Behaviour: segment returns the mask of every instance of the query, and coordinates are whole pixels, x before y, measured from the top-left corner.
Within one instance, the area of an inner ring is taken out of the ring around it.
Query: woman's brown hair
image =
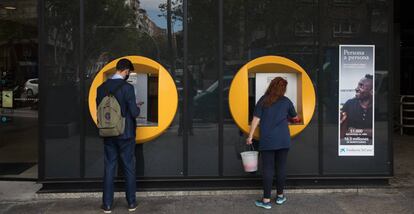
[[[277,77],[273,79],[269,85],[265,93],[265,97],[263,101],[263,106],[265,107],[269,107],[274,103],[281,97],[284,96],[288,82],[284,79],[281,77]]]

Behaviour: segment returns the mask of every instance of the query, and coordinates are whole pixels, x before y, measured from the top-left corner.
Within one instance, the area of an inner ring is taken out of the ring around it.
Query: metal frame
[[[44,62],[45,53],[44,55],[46,32],[45,33],[44,11],[45,5],[44,0],[38,0],[38,5],[37,9],[38,13],[38,31],[39,35],[38,42],[39,40],[38,54],[38,58],[39,62],[38,66],[39,74],[39,100],[38,120],[39,134],[38,145],[38,180],[40,181],[45,180],[45,150],[44,133],[45,125],[44,127],[45,109],[45,104],[41,101],[46,99],[44,92],[46,88],[45,81],[43,81],[47,79],[47,73],[41,71],[45,71],[45,60]]]
[[[323,135],[324,125],[323,127],[324,119],[323,114],[324,110],[324,106],[322,103],[321,99],[317,99],[318,116],[319,120],[318,127],[318,154],[319,175],[323,175],[324,166],[323,164],[324,159],[323,154],[322,156],[324,150],[323,145],[323,141],[320,139],[323,139]],[[318,31],[317,29],[318,43],[318,54],[317,52],[319,66],[318,64],[318,67],[319,71],[323,71],[323,65],[324,61],[323,54],[321,54],[323,50],[322,48],[323,40],[320,35],[320,30],[322,26],[322,22],[318,15],[317,18]],[[323,97],[325,91],[320,89],[318,84],[316,90],[318,91],[316,92],[319,97]],[[319,15],[320,14],[324,12],[323,8],[319,2],[317,10]],[[323,75],[321,75],[317,74],[317,83],[324,81],[324,79]],[[313,0],[313,3],[315,3],[315,0]]]
[[[224,56],[223,50],[224,44],[223,21],[224,23],[223,16],[223,0],[218,0],[218,13],[219,17],[218,22],[218,78],[219,97],[218,122],[218,128],[219,132],[218,141],[218,150],[219,160],[218,162],[219,176],[223,176],[224,174],[224,136],[224,110],[223,112],[224,105],[223,100],[224,102],[223,90],[224,92],[224,82],[223,73],[224,75],[223,67],[224,63],[223,62],[223,54]]]
[[[409,124],[403,122],[406,120],[414,120],[414,117],[410,117],[404,116],[404,113],[407,112],[414,112],[414,102],[405,101],[408,99],[414,99],[414,95],[401,95],[400,100],[400,125],[399,123],[400,129],[400,135],[402,136],[404,133],[404,128],[414,128],[414,124]],[[411,106],[411,108],[407,107],[410,106]]]
[[[140,188],[136,190],[140,192],[145,191],[180,191],[203,190],[207,190],[258,189],[262,189],[262,182],[261,178],[247,178],[233,177],[217,179],[218,178],[189,177],[185,179],[169,178],[160,179],[156,178],[137,179],[137,184]],[[352,185],[354,188],[367,187],[375,187],[388,185],[388,180],[390,177],[379,176],[375,177],[327,177],[323,178],[315,177],[293,177],[287,180],[287,189],[301,188],[301,187],[322,189],[327,188],[348,188]],[[102,184],[100,180],[82,180],[81,182],[64,180],[51,180],[43,183],[42,189],[38,192],[44,193],[57,192],[65,192],[94,191],[98,192],[102,191]],[[122,180],[115,180],[116,191],[123,191],[124,181]]]
[[[85,74],[84,51],[84,0],[79,0],[80,11],[79,18],[80,22],[79,37],[79,49],[78,58],[79,62],[78,69],[78,73],[80,81],[80,98],[80,119],[79,117],[80,125],[80,165],[79,170],[80,170],[79,174],[81,178],[85,178],[85,152],[86,148],[85,137],[86,120],[85,119],[87,114],[86,112],[86,106],[85,99],[86,95],[85,90]]]
[[[389,94],[388,101],[388,138],[388,152],[389,168],[390,176],[394,176],[394,160],[393,156],[394,152],[393,139],[393,113],[394,115],[393,108],[393,96]],[[388,19],[389,26],[388,27],[388,31],[390,35],[388,39],[389,52],[388,53],[388,59],[395,59],[394,51],[397,47],[394,46],[394,21],[393,23],[394,17],[394,8],[395,4],[394,1],[390,1],[391,6],[388,9],[390,15]],[[396,65],[390,62],[388,62],[389,77],[388,82],[388,91],[393,91],[395,87],[394,86],[394,80],[395,72],[399,72],[399,70],[396,70]],[[398,56],[398,62],[399,60],[399,54]]]
[[[184,66],[183,70],[184,82],[184,91],[182,109],[183,109],[181,113],[188,112],[188,79],[189,81],[188,74],[188,21],[187,23],[188,17],[188,0],[183,0],[183,8],[184,12],[183,17],[183,28],[184,34],[183,38],[184,42],[183,46],[184,50]],[[188,124],[185,122],[188,121],[188,114],[183,114],[183,121],[184,119],[183,128],[183,176],[188,176],[188,153],[189,155],[188,148]]]

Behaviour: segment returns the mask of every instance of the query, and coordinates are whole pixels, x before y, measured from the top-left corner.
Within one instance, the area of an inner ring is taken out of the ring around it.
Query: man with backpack
[[[128,211],[135,211],[137,206],[136,199],[135,154],[136,120],[135,118],[139,116],[140,110],[137,105],[133,86],[127,82],[130,72],[134,70],[133,64],[130,60],[123,58],[118,61],[116,65],[116,72],[113,76],[98,87],[96,101],[98,108],[97,114],[99,133],[104,140],[104,176],[103,201],[101,208],[105,213],[111,213],[114,193],[114,178],[118,157],[120,157],[125,175],[126,191],[126,199],[128,203]]]

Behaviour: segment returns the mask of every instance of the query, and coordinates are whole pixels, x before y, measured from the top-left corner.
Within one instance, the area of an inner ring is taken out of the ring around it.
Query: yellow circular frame
[[[265,56],[254,59],[243,66],[234,77],[229,92],[229,105],[230,111],[237,125],[244,133],[248,134],[250,128],[248,118],[249,117],[248,82],[249,74],[262,73],[276,73],[280,72],[287,73],[298,73],[298,89],[302,92],[298,94],[298,106],[302,106],[302,108],[297,110],[299,115],[301,116],[302,124],[289,125],[290,133],[292,137],[300,133],[310,122],[314,113],[316,100],[315,91],[311,80],[304,69],[296,63],[286,58],[278,56]],[[254,134],[254,138],[259,140],[259,130],[257,129]]]
[[[134,72],[141,73],[147,73],[158,76],[158,125],[149,127],[136,127],[137,134],[136,139],[137,144],[147,142],[159,136],[169,127],[173,120],[177,111],[178,103],[178,95],[176,86],[173,79],[167,70],[157,62],[145,57],[139,56],[126,56],[114,60],[109,63],[100,70],[93,81],[89,91],[89,111],[96,125],[97,121],[97,112],[96,102],[97,88],[106,80],[105,77],[108,74],[115,73],[115,69],[117,61],[122,58],[127,58],[134,64]]]

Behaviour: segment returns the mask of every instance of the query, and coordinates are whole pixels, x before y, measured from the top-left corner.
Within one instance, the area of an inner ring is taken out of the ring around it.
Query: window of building
[[[359,3],[360,0],[332,0],[333,4],[338,5],[351,5]]]
[[[314,28],[313,23],[304,21],[300,21],[302,22],[297,22],[295,25],[295,35],[298,36],[311,36],[313,34],[314,30]]]
[[[338,22],[334,23],[333,30],[333,36],[336,37],[351,37],[355,36],[358,32],[357,28],[357,24],[351,22],[347,22],[347,21],[345,22]]]
[[[302,4],[314,4],[318,3],[318,0],[296,0],[297,3]]]

